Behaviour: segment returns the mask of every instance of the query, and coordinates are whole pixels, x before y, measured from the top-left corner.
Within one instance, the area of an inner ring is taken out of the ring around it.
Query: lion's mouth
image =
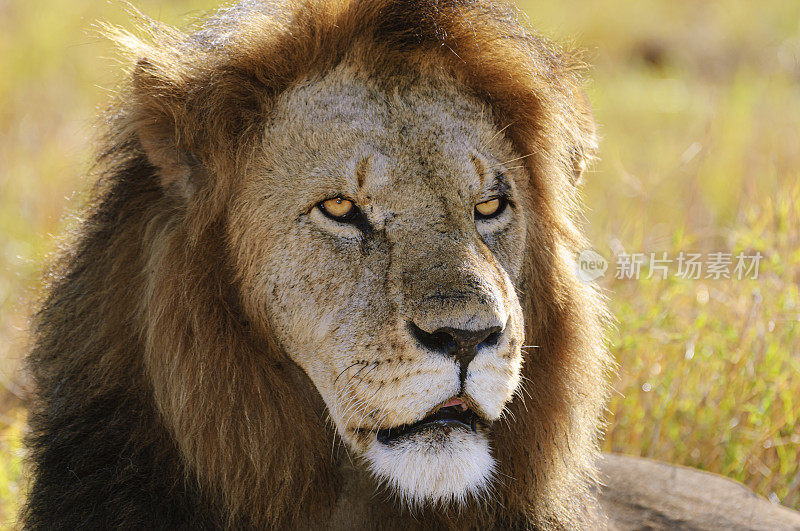
[[[458,398],[454,398],[441,405],[430,415],[414,423],[401,425],[377,431],[377,440],[384,444],[390,445],[403,439],[423,431],[437,429],[441,430],[462,429],[477,431],[478,415],[466,405],[464,401]]]

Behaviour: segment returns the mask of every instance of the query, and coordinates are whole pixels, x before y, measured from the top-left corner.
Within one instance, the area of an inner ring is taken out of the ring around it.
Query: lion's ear
[[[168,135],[162,135],[144,128],[137,130],[137,135],[143,149],[149,161],[157,170],[160,183],[166,193],[185,199],[189,199],[193,196],[206,173],[202,164],[196,156],[190,152],[178,149]]]
[[[588,166],[588,162],[580,147],[572,148],[571,158],[572,166],[572,177],[571,181],[573,185],[579,186],[583,183],[583,175]]]
[[[576,87],[573,92],[577,114],[575,141],[570,151],[572,174],[572,183],[578,187],[582,182],[584,173],[593,159],[597,148],[597,137],[595,124],[590,103],[587,94],[581,89]]]
[[[167,194],[189,200],[207,175],[204,167],[192,147],[193,141],[192,126],[186,112],[186,91],[180,82],[180,77],[152,61],[143,58],[138,60],[133,72],[132,85],[137,106],[134,110],[133,128],[143,151],[149,161],[156,169],[161,185]]]

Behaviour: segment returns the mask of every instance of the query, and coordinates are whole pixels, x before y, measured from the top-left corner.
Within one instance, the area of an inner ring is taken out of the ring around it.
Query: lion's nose
[[[480,347],[496,345],[503,330],[500,326],[477,330],[466,330],[447,327],[440,328],[431,333],[426,332],[410,321],[409,326],[411,334],[424,346],[430,349],[455,358],[459,364],[461,373],[461,381],[465,381],[467,368],[469,364],[477,354]]]

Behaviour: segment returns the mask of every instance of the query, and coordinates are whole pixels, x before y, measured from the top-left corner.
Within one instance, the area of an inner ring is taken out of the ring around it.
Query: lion
[[[512,4],[474,0],[268,0],[242,2],[185,32],[142,18],[147,38],[109,27],[108,31],[134,59],[128,85],[105,118],[106,138],[98,150],[98,181],[85,219],[50,279],[48,293],[34,321],[35,343],[27,361],[37,389],[30,416],[31,486],[22,517],[27,528],[372,528],[376,529],[569,528],[599,524],[594,490],[598,441],[611,364],[605,343],[606,312],[601,294],[575,274],[574,256],[587,245],[580,226],[580,177],[596,151],[595,123],[581,87],[581,57],[535,34]]]

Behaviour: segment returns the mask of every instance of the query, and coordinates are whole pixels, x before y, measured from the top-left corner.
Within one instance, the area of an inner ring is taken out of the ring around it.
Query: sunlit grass
[[[618,323],[611,345],[620,367],[604,449],[657,458],[702,468],[738,479],[766,497],[800,508],[800,240],[800,4],[793,2],[730,3],[608,0],[548,2],[521,1],[535,25],[551,37],[572,39],[589,51],[592,82],[587,87],[602,134],[600,160],[586,178],[587,229],[598,252],[611,259],[616,252],[666,252],[673,258],[681,251],[761,251],[765,256],[759,277],[753,280],[615,280],[612,268],[602,281]],[[65,218],[89,184],[82,179],[90,162],[92,122],[119,79],[120,67],[110,46],[92,32],[97,18],[123,23],[127,18],[121,6],[94,0],[11,1],[0,4],[0,209],[0,390],[24,398],[25,381],[16,370],[24,350],[26,319],[36,295],[38,270],[68,222]],[[24,423],[18,399],[1,400],[0,425],[0,525],[11,522],[20,500],[20,437]],[[216,4],[210,0],[160,2],[149,0],[134,2],[147,14],[174,24]]]
[[[617,390],[608,408],[614,413],[605,446],[606,450],[638,454],[718,472],[741,481],[763,495],[797,508],[800,504],[800,291],[800,240],[796,227],[800,214],[800,184],[796,182],[783,186],[771,201],[749,207],[744,214],[743,228],[730,232],[730,248],[736,253],[761,248],[765,253],[757,279],[725,280],[616,280],[609,283],[613,293],[612,306],[619,321],[613,348],[621,367]]]

